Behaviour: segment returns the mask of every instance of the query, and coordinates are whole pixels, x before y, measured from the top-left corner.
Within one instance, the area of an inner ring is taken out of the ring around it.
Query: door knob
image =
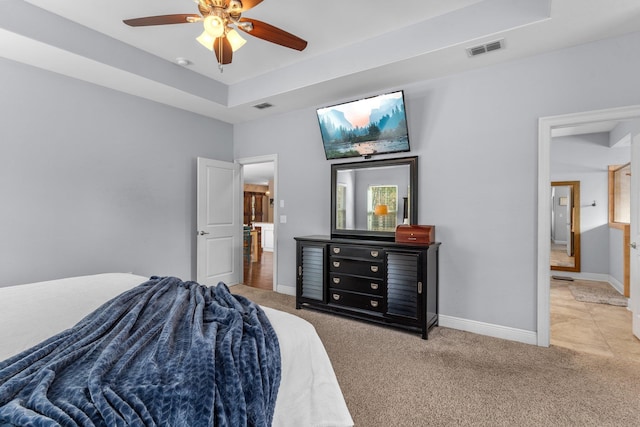
[[[207,235],[211,233],[203,231],[199,231],[198,230],[197,235],[203,236],[201,235]]]
[[[631,244],[630,242],[630,247],[634,249],[637,249],[637,245],[636,242],[632,242]]]

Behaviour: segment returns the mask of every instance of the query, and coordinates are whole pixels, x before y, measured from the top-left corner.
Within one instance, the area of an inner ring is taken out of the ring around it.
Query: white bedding
[[[49,337],[70,327],[110,299],[149,279],[145,277],[124,273],[107,273],[0,288],[0,361],[5,359],[38,343]],[[353,423],[326,352],[313,326],[304,320],[290,314],[262,306],[278,336],[282,362],[282,376],[275,409],[273,426],[352,426]]]

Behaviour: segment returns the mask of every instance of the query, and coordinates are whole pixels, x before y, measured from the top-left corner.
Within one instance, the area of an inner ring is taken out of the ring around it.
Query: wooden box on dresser
[[[427,339],[429,329],[438,324],[438,252],[440,243],[425,245],[415,245],[385,241],[332,238],[327,236],[296,237],[297,268],[296,309],[305,307],[331,312],[350,317],[421,332],[422,339]]]

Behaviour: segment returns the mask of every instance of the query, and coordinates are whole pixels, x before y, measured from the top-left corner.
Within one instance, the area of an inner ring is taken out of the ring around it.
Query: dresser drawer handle
[[[333,251],[335,254],[339,254],[341,250],[339,247],[335,247],[334,246]]]
[[[371,300],[370,303],[371,306],[375,308],[378,307],[379,303],[378,301]]]
[[[334,261],[333,264],[333,266],[337,268],[340,267],[340,262],[338,261]]]
[[[334,276],[333,281],[335,284],[339,284],[340,282],[340,278],[336,277],[335,278]]]
[[[370,283],[370,285],[371,289],[376,290],[378,289],[379,285],[376,283]]]
[[[377,251],[371,251],[370,253],[372,257],[377,258],[379,256],[379,252]]]
[[[375,273],[376,272],[378,272],[379,267],[377,266],[370,266],[371,271]]]
[[[338,294],[332,294],[333,299],[337,301],[340,299],[340,295]]]

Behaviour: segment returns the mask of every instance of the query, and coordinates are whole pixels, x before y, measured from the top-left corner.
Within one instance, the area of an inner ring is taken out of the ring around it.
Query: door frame
[[[640,229],[637,220],[640,213],[640,199],[639,195],[640,179],[640,163],[638,160],[640,157],[640,135],[632,135],[631,140],[631,152],[630,213],[629,236],[627,249],[629,254],[629,277],[628,308],[631,312],[632,316],[632,332],[635,337],[640,339],[640,297],[636,294],[639,288],[640,272],[639,270],[640,264],[637,242],[639,239]]]
[[[553,129],[602,121],[615,120],[636,119],[640,118],[640,104],[630,106],[538,118],[538,198],[537,225],[538,231],[537,256],[537,345],[546,347],[550,345],[550,229],[550,162],[550,150],[552,138],[551,134]]]
[[[276,154],[253,157],[249,157],[236,159],[235,162],[241,165],[240,180],[240,196],[243,196],[244,186],[244,174],[243,169],[244,165],[263,163],[274,163],[273,189],[274,193],[274,198],[278,196],[278,155]],[[273,206],[274,210],[273,212],[274,236],[273,256],[272,260],[273,264],[273,277],[272,290],[277,292],[278,282],[277,277],[277,272],[278,232],[278,217],[279,204],[276,199]],[[244,220],[243,212],[239,212],[241,222]],[[242,269],[244,269],[244,265],[242,265]]]

